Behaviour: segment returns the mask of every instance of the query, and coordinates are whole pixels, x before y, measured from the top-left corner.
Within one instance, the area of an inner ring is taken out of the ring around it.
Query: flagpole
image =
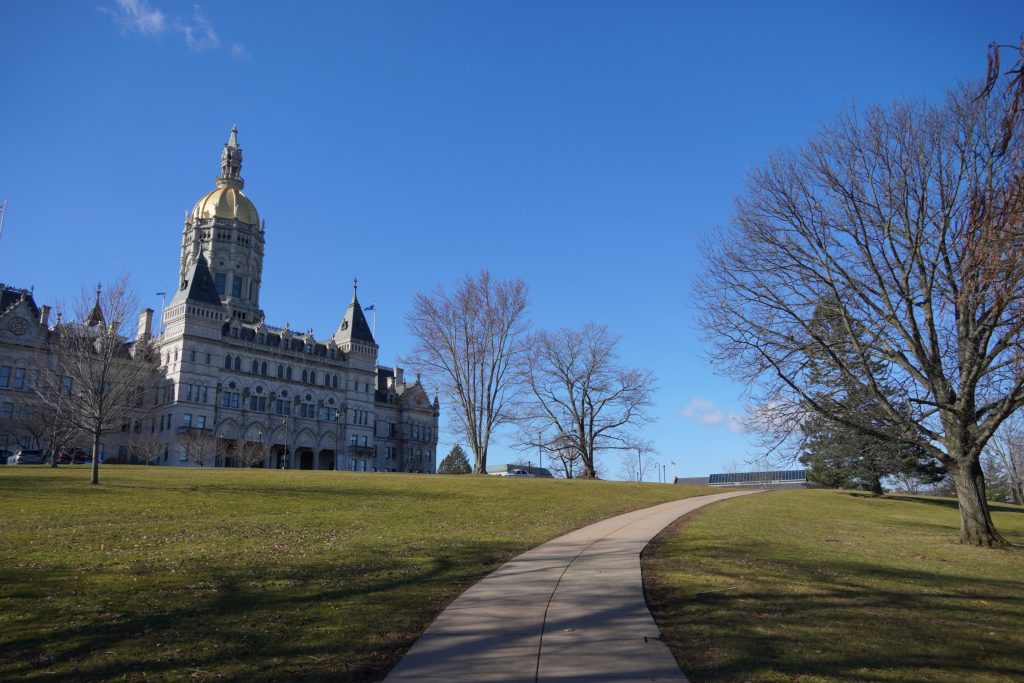
[[[371,306],[373,314],[372,331],[372,335],[376,341],[376,334],[375,330],[376,324],[376,307],[375,302]]]
[[[160,331],[161,337],[165,330],[164,314],[164,310],[166,307],[166,286],[163,291],[155,293],[161,296],[162,300],[161,311],[160,327]]]
[[[5,196],[2,206],[0,206],[0,237],[2,237],[3,226],[4,224],[8,200]]]

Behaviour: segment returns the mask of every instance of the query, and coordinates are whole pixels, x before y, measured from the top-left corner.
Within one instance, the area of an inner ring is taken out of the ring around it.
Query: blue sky
[[[531,318],[537,327],[578,326],[593,319],[620,333],[623,362],[655,371],[659,379],[651,438],[680,476],[701,475],[757,454],[753,440],[738,427],[744,388],[715,375],[704,356],[689,289],[700,271],[696,238],[710,227],[726,223],[747,171],[774,150],[796,146],[846,104],[887,103],[898,97],[938,98],[948,85],[982,75],[989,41],[1015,42],[1024,28],[1021,2],[484,2],[474,1],[257,3],[249,2],[173,3],[166,0],[7,3],[0,28],[0,194],[11,201],[0,245],[4,283],[34,288],[41,304],[74,296],[81,286],[128,270],[146,305],[159,306],[157,293],[176,282],[182,218],[219,172],[219,152],[233,122],[245,153],[246,192],[269,225],[262,300],[269,322],[331,335],[343,313],[358,274],[363,305],[376,301],[381,363],[391,364],[411,347],[403,317],[413,294],[483,267],[502,277],[521,276],[532,288]],[[503,463],[516,455],[499,445],[490,461]],[[609,457],[605,474],[617,475],[618,457]],[[446,432],[439,450],[443,455],[453,440]]]

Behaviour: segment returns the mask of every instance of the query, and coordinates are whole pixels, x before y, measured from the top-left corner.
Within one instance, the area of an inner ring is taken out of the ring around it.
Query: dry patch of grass
[[[0,680],[372,680],[382,678],[437,613],[468,586],[516,554],[584,524],[625,511],[706,492],[705,488],[511,478],[104,466],[101,486],[90,486],[85,468],[4,467],[0,473]]]
[[[644,553],[644,575],[648,601],[665,638],[691,682],[800,681],[904,681],[983,682],[1024,681],[1024,507],[994,505],[995,524],[1017,547],[994,550],[957,545],[958,513],[952,500],[905,497],[876,498],[851,492],[795,490],[732,499],[705,508],[664,531]]]

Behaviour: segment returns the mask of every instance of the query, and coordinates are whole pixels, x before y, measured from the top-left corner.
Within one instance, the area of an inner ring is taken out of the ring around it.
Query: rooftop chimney
[[[154,312],[153,308],[146,308],[139,315],[137,339],[147,339],[151,337],[152,327],[152,323]]]
[[[39,323],[43,329],[48,329],[48,321],[51,310],[51,307],[47,305],[41,305],[39,311],[40,309]]]

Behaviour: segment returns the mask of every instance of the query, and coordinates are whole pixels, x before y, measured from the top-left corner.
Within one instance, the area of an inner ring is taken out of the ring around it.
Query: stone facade
[[[43,450],[47,448],[47,420],[33,389],[34,378],[38,349],[47,332],[50,310],[48,306],[37,306],[31,291],[0,284],[0,450],[13,452],[21,448]]]
[[[105,461],[131,461],[132,436],[145,429],[166,443],[158,465],[191,465],[181,442],[184,434],[217,436],[213,465],[236,466],[244,443],[260,444],[266,456],[262,466],[276,468],[416,472],[435,472],[439,403],[436,395],[431,399],[418,379],[407,383],[402,369],[377,366],[378,346],[358,300],[355,280],[351,300],[335,333],[327,339],[267,323],[259,303],[266,229],[251,201],[243,193],[242,154],[234,127],[221,155],[221,173],[213,190],[202,197],[184,219],[178,288],[163,311],[162,331],[153,330],[153,312],[148,309],[139,317],[139,335],[152,335],[159,351],[161,379],[153,412],[104,440]],[[28,377],[37,344],[47,331],[49,308],[37,306],[30,292],[0,286],[0,446],[47,447],[25,445],[14,424],[32,417],[35,404]]]

